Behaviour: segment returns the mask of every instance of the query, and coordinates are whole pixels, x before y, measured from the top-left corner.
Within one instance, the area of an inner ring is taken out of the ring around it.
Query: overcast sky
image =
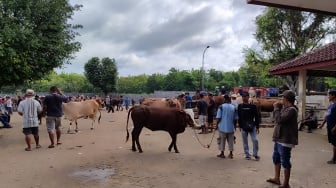
[[[76,58],[71,61],[73,65],[66,65],[56,72],[76,73],[84,74],[84,64],[93,57],[103,58],[107,57],[116,59],[119,76],[123,76],[158,73],[167,74],[172,67],[182,70],[200,69],[202,65],[202,57],[204,49],[209,45],[204,58],[204,68],[208,70],[213,68],[221,71],[236,71],[244,62],[244,56],[241,50],[245,47],[255,47],[257,43],[253,36],[256,27],[254,21],[256,16],[261,14],[264,9],[264,6],[250,5],[244,0],[70,0],[71,4],[83,4],[81,11],[75,12],[72,22],[83,25],[83,29],[78,30],[80,35],[75,39],[83,44],[81,50],[75,54]]]

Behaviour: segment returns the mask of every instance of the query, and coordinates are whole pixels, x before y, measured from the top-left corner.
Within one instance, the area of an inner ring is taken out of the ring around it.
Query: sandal
[[[57,142],[57,145],[61,145],[62,143],[61,142]]]
[[[32,151],[31,148],[25,148],[25,151]]]
[[[56,146],[53,145],[49,145],[48,148],[54,148]]]
[[[329,160],[331,161],[327,161],[327,164],[336,164],[336,160]]]
[[[224,154],[220,154],[216,156],[220,158],[225,158],[225,155]]]
[[[39,148],[41,148],[41,145],[36,145],[37,150]]]
[[[280,180],[278,180],[278,181],[271,178],[269,179],[268,179],[265,181],[276,185],[281,185]]]

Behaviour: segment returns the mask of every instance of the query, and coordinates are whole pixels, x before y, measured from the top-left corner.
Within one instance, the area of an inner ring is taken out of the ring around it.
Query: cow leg
[[[67,133],[69,134],[71,129],[72,123],[72,121],[71,121],[68,128]]]
[[[78,124],[76,119],[75,121],[76,127],[75,131],[77,134],[78,130]]]
[[[172,139],[172,141],[168,148],[168,151],[171,152],[172,147],[174,147],[175,153],[179,153],[179,152],[176,145],[177,135],[178,134],[170,133],[169,133]]]
[[[91,129],[92,131],[94,128],[95,119],[93,119]]]
[[[135,144],[136,144],[140,154],[141,153],[143,152],[143,151],[140,144],[139,139],[140,134],[142,130],[142,127],[135,128],[137,127],[135,125],[134,128],[132,132],[132,151],[136,151],[136,149]]]

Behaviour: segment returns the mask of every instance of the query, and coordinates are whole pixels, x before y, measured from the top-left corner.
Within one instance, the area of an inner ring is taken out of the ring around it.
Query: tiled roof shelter
[[[298,75],[300,70],[307,70],[307,76],[328,77],[336,77],[336,42],[333,42],[326,45],[316,49],[310,52],[274,66],[269,70],[270,74],[275,75]]]
[[[336,15],[336,6],[334,6],[334,0],[246,0],[248,4],[252,4],[268,6],[282,8],[298,10],[321,13],[331,15]]]
[[[299,115],[302,119],[306,116],[304,115],[306,108],[306,76],[332,77],[336,77],[336,42],[334,42],[297,57],[291,60],[281,63],[273,67],[269,70],[271,75],[298,75],[298,99]],[[336,15],[336,8],[334,0],[267,0],[246,0],[249,4],[253,4],[269,6],[281,8],[285,8],[304,11],[321,13],[329,15]]]

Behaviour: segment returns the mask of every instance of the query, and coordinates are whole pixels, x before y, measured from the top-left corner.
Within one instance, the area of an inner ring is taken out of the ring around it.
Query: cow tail
[[[129,118],[131,111],[135,108],[133,107],[129,109],[127,119],[126,132],[127,130],[126,142],[127,142],[129,138],[129,134],[128,127]]]

